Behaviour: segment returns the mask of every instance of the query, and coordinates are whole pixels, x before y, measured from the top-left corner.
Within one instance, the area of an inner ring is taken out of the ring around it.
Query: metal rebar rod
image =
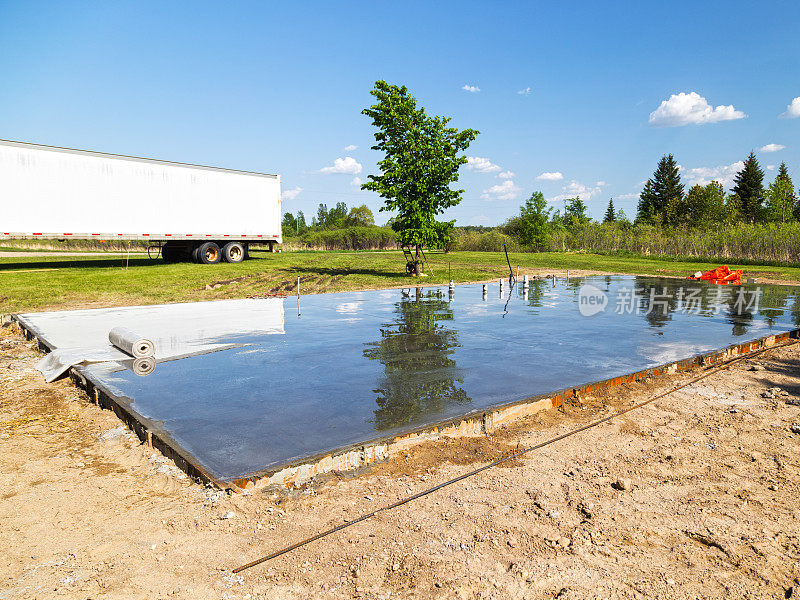
[[[513,270],[510,264],[510,260],[508,254],[507,248],[505,243],[502,245],[504,246],[505,256],[506,256],[509,269],[509,279],[512,280],[513,278]]]

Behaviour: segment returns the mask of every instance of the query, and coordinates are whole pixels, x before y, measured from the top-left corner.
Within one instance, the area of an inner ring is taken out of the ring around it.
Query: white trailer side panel
[[[258,241],[281,241],[280,176],[128,157],[0,140],[0,237],[34,237],[167,240],[174,239],[238,239]]]

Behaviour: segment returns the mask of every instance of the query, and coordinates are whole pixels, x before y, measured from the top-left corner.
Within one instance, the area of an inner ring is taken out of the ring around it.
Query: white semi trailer
[[[165,262],[191,258],[197,262],[212,264],[220,261],[239,262],[247,256],[249,243],[267,244],[272,251],[282,241],[281,226],[280,176],[17,142],[0,140],[0,239],[51,239],[144,240],[159,248]]]

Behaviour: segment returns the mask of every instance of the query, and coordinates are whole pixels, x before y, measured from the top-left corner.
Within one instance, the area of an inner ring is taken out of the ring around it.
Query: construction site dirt
[[[774,348],[631,413],[480,474],[244,572],[234,575],[232,568],[504,456],[620,410],[697,375],[691,370],[606,390],[524,418],[487,436],[444,440],[417,446],[363,472],[286,494],[264,489],[234,494],[193,482],[174,464],[130,433],[111,411],[101,410],[67,379],[47,385],[32,367],[40,357],[35,345],[5,326],[0,335],[0,570],[0,598],[160,598],[390,598],[771,598],[797,595],[800,573],[800,405],[800,345]]]

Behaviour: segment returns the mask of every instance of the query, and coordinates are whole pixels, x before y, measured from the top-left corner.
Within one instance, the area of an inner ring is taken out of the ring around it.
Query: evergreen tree
[[[636,220],[645,223],[653,223],[655,217],[654,206],[654,199],[653,184],[652,180],[648,180],[645,185],[640,195],[637,212]]]
[[[613,198],[610,198],[609,202],[604,218],[603,223],[616,222],[616,215],[613,203]]]
[[[732,191],[739,199],[741,213],[743,218],[751,223],[761,218],[764,197],[763,180],[764,174],[753,152],[751,152],[744,164],[744,166],[735,177]]]
[[[682,219],[685,212],[684,197],[684,186],[681,182],[678,166],[673,155],[669,154],[662,157],[658,164],[653,176],[647,183],[640,197],[638,220],[651,223],[663,222],[668,225],[676,225]]]

